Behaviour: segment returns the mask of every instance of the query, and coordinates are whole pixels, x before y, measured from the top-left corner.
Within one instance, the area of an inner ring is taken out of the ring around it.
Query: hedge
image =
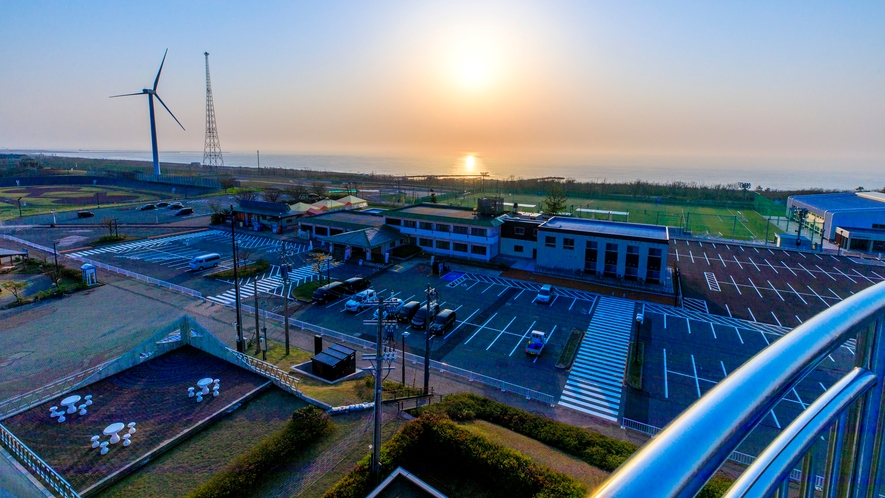
[[[430,414],[421,417],[410,423],[381,448],[382,469],[386,475],[405,463],[418,459],[447,475],[466,476],[501,495],[511,498],[561,498],[586,496],[588,490],[583,484],[566,475],[534,463],[531,459],[516,451],[493,442],[487,438],[459,427],[448,418]],[[373,489],[370,468],[372,458],[366,457],[349,473],[325,494],[323,498],[362,498]]]
[[[214,475],[211,479],[189,494],[189,498],[207,498],[238,497],[251,490],[264,474],[272,470],[300,451],[305,449],[308,445],[329,430],[332,425],[327,414],[315,407],[309,406],[295,411],[290,421],[280,430],[262,440],[246,453],[238,457],[226,467]]]
[[[442,402],[419,408],[416,413],[423,416],[435,414],[447,416],[454,420],[469,421],[477,418],[503,427],[551,446],[582,459],[588,464],[609,472],[613,471],[638,449],[634,444],[527,412],[468,392],[446,396]],[[711,498],[722,496],[734,480],[717,473],[697,496],[704,498]]]

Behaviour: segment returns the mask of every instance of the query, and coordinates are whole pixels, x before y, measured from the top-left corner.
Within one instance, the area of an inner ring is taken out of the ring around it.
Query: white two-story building
[[[427,203],[390,210],[384,213],[385,224],[394,227],[410,238],[410,242],[420,247],[427,253],[442,256],[488,261],[498,254],[501,220],[502,216],[489,216],[480,214],[472,209]]]

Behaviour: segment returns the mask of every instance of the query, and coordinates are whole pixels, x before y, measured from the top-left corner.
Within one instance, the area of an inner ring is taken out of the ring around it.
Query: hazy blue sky
[[[205,80],[203,52],[209,50],[219,134],[224,150],[326,153],[529,155],[540,157],[576,157],[583,161],[628,157],[639,163],[657,158],[713,156],[803,160],[807,158],[881,164],[885,154],[885,2],[379,2],[59,2],[2,0],[0,39],[0,148],[150,149],[146,98],[108,99],[109,95],[134,92],[151,85],[166,47],[169,51],[158,92],[188,130],[180,130],[168,115],[158,114],[160,150],[203,150]]]

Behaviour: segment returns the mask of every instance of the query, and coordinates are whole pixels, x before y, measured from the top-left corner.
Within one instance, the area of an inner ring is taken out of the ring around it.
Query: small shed
[[[312,373],[317,376],[330,381],[334,381],[352,374],[356,372],[356,367],[355,350],[346,347],[338,344],[334,344],[312,358]]]

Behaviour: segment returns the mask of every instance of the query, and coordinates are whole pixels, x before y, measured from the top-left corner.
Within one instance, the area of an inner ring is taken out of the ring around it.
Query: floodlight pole
[[[405,339],[411,334],[407,331],[403,331],[401,336],[402,346],[402,384],[404,388],[406,384],[406,379],[405,368],[406,364],[405,349]]]
[[[58,259],[57,242],[53,240],[53,247],[55,266],[55,273],[54,277],[56,289],[58,292],[59,288],[59,270]]]
[[[232,250],[233,258],[233,267],[235,291],[237,342],[237,351],[241,353],[245,352],[244,342],[243,338],[240,293],[239,282],[237,274],[237,260],[238,258],[235,234],[235,212],[232,204],[230,205],[231,217]]]
[[[425,317],[425,346],[424,369],[424,384],[423,389],[424,395],[429,394],[430,359],[431,339],[431,335],[429,327],[433,317],[431,317],[431,300],[438,295],[437,291],[428,284],[426,291],[427,303],[427,307]]]

